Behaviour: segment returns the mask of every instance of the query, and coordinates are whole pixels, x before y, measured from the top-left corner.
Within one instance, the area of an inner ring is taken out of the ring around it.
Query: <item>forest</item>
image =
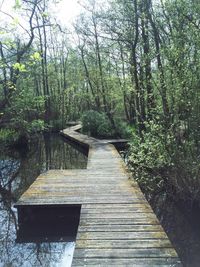
[[[81,1],[82,11],[70,29],[60,24],[52,11],[53,0],[16,0],[9,14],[1,9],[0,40],[0,144],[2,148],[27,144],[32,137],[40,132],[51,132],[66,128],[67,122],[82,120],[84,130],[94,136],[105,138],[126,138],[130,140],[130,147],[126,154],[127,163],[135,178],[145,190],[160,192],[165,189],[176,198],[192,203],[200,201],[200,78],[200,2],[196,0],[130,0],[122,1],[118,0],[98,1],[93,0]]]

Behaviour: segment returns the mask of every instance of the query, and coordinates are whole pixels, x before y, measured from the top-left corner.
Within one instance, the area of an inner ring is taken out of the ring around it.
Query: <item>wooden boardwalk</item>
[[[76,267],[83,266],[102,266],[106,267],[113,266],[144,266],[148,267],[165,266],[181,266],[180,261],[173,247],[155,215],[144,197],[137,184],[130,177],[130,175],[123,161],[113,145],[108,143],[111,141],[101,141],[81,134],[75,131],[81,128],[79,125],[65,130],[61,133],[67,138],[89,148],[89,152],[87,169],[81,170],[53,170],[39,176],[26,192],[22,195],[17,204],[17,207],[31,205],[81,205],[81,210],[80,221],[76,241],[76,246],[72,266]]]

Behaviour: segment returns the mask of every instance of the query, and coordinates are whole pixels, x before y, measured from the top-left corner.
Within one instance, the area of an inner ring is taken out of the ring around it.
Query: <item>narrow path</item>
[[[102,266],[106,267],[113,266],[144,266],[148,267],[165,266],[181,266],[179,259],[173,247],[155,215],[139,188],[136,182],[130,179],[130,175],[123,161],[113,145],[107,141],[103,141],[81,134],[76,131],[82,126],[78,125],[62,131],[64,136],[73,141],[89,148],[89,152],[87,169],[83,170],[53,170],[39,176],[26,192],[22,196],[17,204],[18,206],[29,205],[70,205],[81,204],[81,210],[80,220],[76,242],[76,246],[72,266],[76,267],[83,266]]]

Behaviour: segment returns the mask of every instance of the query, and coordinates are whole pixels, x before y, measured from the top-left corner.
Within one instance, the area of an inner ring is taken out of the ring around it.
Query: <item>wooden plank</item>
[[[120,248],[118,249],[138,248],[172,248],[172,246],[169,240],[167,239],[147,239],[143,240],[139,239],[129,240],[104,240],[84,240],[78,239],[76,242],[76,248],[80,248],[85,249],[83,248],[92,249],[113,249]]]
[[[158,232],[163,231],[163,228],[158,224],[154,225],[148,224],[150,225],[137,225],[133,224],[123,225],[110,225],[106,224],[102,225],[97,225],[91,224],[93,225],[80,225],[79,228],[79,233],[84,232],[102,232],[100,231],[109,232],[131,232]]]
[[[51,203],[53,200],[53,202],[58,201],[58,203],[65,203],[78,202],[83,204],[86,203],[113,203],[125,203],[129,202],[134,203],[134,202],[139,203],[137,202],[141,203],[145,200],[138,197],[133,198],[131,197],[124,198],[123,196],[111,196],[108,194],[96,196],[96,200],[94,196],[77,196],[79,197],[69,195],[68,197],[65,193],[61,193],[59,194],[57,193],[53,195],[54,194],[41,194],[43,195],[35,194],[34,193],[29,195],[28,194],[21,198],[21,201],[26,202],[28,203],[33,201],[34,202],[46,201],[46,203]]]
[[[149,258],[164,258],[168,257],[173,258],[177,258],[177,254],[173,248],[138,248],[115,249],[82,249],[76,248],[74,253],[74,257],[77,258],[130,258],[140,258],[144,257]]]
[[[111,199],[107,200],[103,199],[97,199],[96,202],[93,198],[87,199],[78,198],[70,199],[64,199],[60,197],[49,199],[45,197],[45,198],[29,197],[28,199],[21,199],[15,204],[16,208],[18,206],[37,205],[53,205],[57,204],[62,205],[85,204],[96,204],[94,203],[103,204],[108,204],[106,203],[112,204],[127,203],[127,201],[123,199]],[[130,202],[135,203],[143,203],[143,202],[136,199],[135,201],[133,200]]]
[[[136,203],[119,204],[86,204],[82,205],[82,209],[85,210],[95,209],[100,210],[101,213],[103,211],[101,210],[114,209],[118,209],[119,211],[127,208],[129,209],[134,208],[132,209],[137,208],[145,208],[145,209],[147,208],[152,210],[148,203],[146,201],[144,204]]]
[[[182,265],[179,259],[173,258],[149,258],[127,259],[119,258],[115,259],[111,258],[105,258],[101,259],[97,258],[91,258],[77,259],[75,258],[72,263],[72,267],[92,266],[99,267],[107,267],[111,266],[120,267],[181,267]]]
[[[111,209],[89,209],[85,210],[87,209],[82,209],[81,214],[97,214],[95,215],[100,214],[118,214],[123,216],[123,214],[127,214],[127,216],[132,215],[135,213],[137,214],[138,213],[153,213],[151,209],[145,208],[138,208],[132,209],[134,208],[130,209],[132,208],[126,208],[119,210],[115,208]]]
[[[92,186],[89,188],[83,188],[85,189],[77,188],[73,189],[73,188],[66,186],[61,186],[63,187],[56,186],[52,188],[48,187],[39,186],[34,186],[32,187],[31,188],[31,194],[40,194],[44,195],[45,194],[52,193],[59,194],[63,192],[68,194],[69,195],[73,195],[73,194],[77,195],[78,193],[82,194],[93,195],[102,195],[102,191],[98,189],[105,189],[104,190],[104,196],[106,193],[113,196],[126,196],[133,197],[133,193],[138,193],[138,190],[134,190],[122,192],[122,190],[118,189],[113,189],[108,186],[107,191],[105,187],[101,187],[99,188],[96,186]],[[140,193],[136,195],[139,195],[143,200],[143,197]],[[26,194],[28,195],[28,191]]]
[[[87,213],[101,213],[99,214],[106,213],[120,213],[118,214],[125,213],[139,213],[143,212],[148,213],[152,213],[153,211],[149,208],[151,207],[145,207],[145,205],[141,205],[140,207],[127,207],[126,204],[124,206],[115,204],[117,205],[113,205],[112,208],[106,208],[106,206],[103,210],[103,208],[83,208],[82,206],[82,214]],[[135,205],[137,205],[136,203]],[[116,206],[118,207],[115,207]]]
[[[156,218],[155,214],[151,213],[138,213],[134,212],[136,213],[101,213],[103,214],[97,213],[81,213],[81,218],[83,219],[85,218],[90,219],[120,219],[125,219],[127,218],[132,219],[139,218],[154,219]]]
[[[156,219],[152,219],[140,218],[131,219],[123,218],[115,219],[111,218],[107,219],[89,219],[91,220],[86,219],[82,219],[82,216],[80,219],[80,225],[128,225],[132,224],[137,225],[144,225],[144,224],[148,225],[159,224],[159,221],[155,218]]]
[[[166,234],[164,231],[160,232],[143,232],[145,231],[139,232],[96,232],[89,232],[85,231],[87,232],[78,232],[77,239],[93,240],[97,240],[101,239],[106,240],[123,240],[142,239],[140,240],[147,239],[163,239],[167,238]]]

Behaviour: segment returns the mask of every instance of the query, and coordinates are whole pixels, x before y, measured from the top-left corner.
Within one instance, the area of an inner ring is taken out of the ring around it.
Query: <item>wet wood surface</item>
[[[156,216],[147,202],[137,183],[133,181],[123,161],[115,148],[108,139],[103,141],[80,134],[78,131],[82,127],[78,125],[62,131],[62,134],[72,141],[89,148],[88,162],[87,169],[81,170],[52,170],[40,175],[25,193],[21,197],[16,205],[20,206],[33,205],[68,205],[81,204],[81,210],[80,221],[76,241],[76,246],[72,266],[144,266],[152,267],[159,266],[182,266],[176,252],[159,222]]]

